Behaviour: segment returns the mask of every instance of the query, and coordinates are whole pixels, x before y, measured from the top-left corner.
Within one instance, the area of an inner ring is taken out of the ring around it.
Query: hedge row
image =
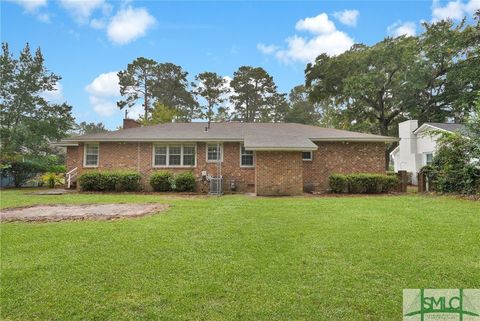
[[[193,192],[195,189],[195,177],[192,172],[187,172],[179,174],[175,176],[169,172],[158,172],[150,175],[150,184],[155,191],[164,192],[172,191],[185,192]]]
[[[334,193],[345,193],[364,194],[387,193],[393,190],[398,183],[397,177],[389,175],[373,174],[352,174],[348,175],[334,174],[329,177],[329,184],[330,190]]]
[[[140,182],[141,178],[140,174],[133,172],[86,172],[81,175],[78,180],[81,190],[86,191],[114,191],[118,192],[129,191],[137,191],[141,189]]]
[[[129,191],[137,191],[141,189],[140,181],[141,179],[141,175],[135,172],[100,172],[92,171],[81,174],[78,180],[79,184],[82,191],[114,191],[118,192]],[[193,192],[195,189],[195,176],[190,172],[181,173],[175,176],[171,173],[167,172],[158,172],[150,175],[150,184],[155,191],[165,192],[169,191],[188,192]]]

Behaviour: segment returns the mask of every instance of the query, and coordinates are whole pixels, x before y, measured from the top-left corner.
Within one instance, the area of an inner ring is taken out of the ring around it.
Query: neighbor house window
[[[242,167],[253,167],[254,165],[254,155],[253,151],[249,151],[245,150],[245,148],[243,144],[241,146],[240,159],[241,163],[240,163]]]
[[[154,148],[153,167],[194,167],[196,163],[195,145],[189,144],[177,144],[173,145],[155,144]]]
[[[303,161],[312,161],[313,159],[313,152],[311,151],[306,151],[302,152],[302,157]]]
[[[210,162],[222,161],[222,144],[218,143],[208,143],[207,146],[207,161]]]
[[[425,154],[425,165],[430,165],[432,163],[433,159],[433,155],[432,153],[429,153]]]
[[[84,149],[84,166],[87,167],[97,167],[99,162],[99,144],[97,143],[86,143]]]

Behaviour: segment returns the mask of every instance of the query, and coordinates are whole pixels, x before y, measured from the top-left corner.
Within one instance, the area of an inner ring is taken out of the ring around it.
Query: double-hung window
[[[302,152],[302,160],[305,161],[312,161],[313,159],[313,152],[311,151],[306,151]]]
[[[195,146],[193,145],[183,145],[183,156],[182,160],[183,162],[183,166],[195,166]]]
[[[168,165],[171,166],[182,166],[182,146],[179,146],[172,145],[168,146],[168,151],[169,155],[168,160]]]
[[[430,165],[433,161],[433,154],[431,153],[426,153],[425,156],[425,165]]]
[[[195,145],[191,144],[174,144],[170,145],[160,144],[154,144],[154,148],[153,167],[194,167],[196,163],[196,149]]]
[[[253,151],[249,151],[245,150],[245,148],[243,144],[241,144],[240,153],[240,163],[241,167],[253,167],[254,165],[254,155]]]
[[[84,146],[84,167],[98,167],[99,161],[99,144],[97,143],[86,143]]]
[[[221,161],[223,160],[222,149],[222,144],[220,143],[208,143],[207,146],[207,162],[214,162]]]

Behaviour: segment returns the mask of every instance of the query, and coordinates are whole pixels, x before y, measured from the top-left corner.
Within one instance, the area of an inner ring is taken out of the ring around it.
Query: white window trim
[[[208,145],[217,145],[217,143],[220,147],[220,149],[221,157],[220,162],[223,162],[224,152],[223,143],[213,142],[207,142],[205,145],[205,158],[207,163],[217,163],[217,160],[209,160],[208,157]]]
[[[255,166],[255,153],[256,152],[252,151],[253,157],[253,164],[251,165],[242,165],[242,147],[245,145],[242,143],[240,143],[239,152],[239,163],[241,168],[254,168]]]
[[[422,155],[422,165],[424,166],[428,165],[427,162],[427,155],[430,154],[432,155],[432,161],[433,159],[434,153],[432,152],[423,152]]]
[[[302,161],[313,161],[313,151],[302,151]],[[308,152],[310,153],[310,158],[308,159],[303,158],[303,153],[305,153]]]
[[[155,168],[195,168],[197,165],[197,144],[195,143],[153,143],[152,146],[152,167]],[[181,151],[180,158],[182,164],[183,162],[184,150],[184,146],[190,147],[193,146],[194,148],[194,165],[169,165],[169,146],[179,146],[181,147]],[[166,147],[166,159],[167,165],[155,165],[155,148],[156,146],[161,147]]]
[[[97,142],[89,142],[84,144],[83,161],[83,167],[86,168],[96,168],[99,166],[100,156],[100,152],[99,143]],[[95,165],[88,165],[86,164],[87,154],[87,145],[96,145],[97,147],[98,152],[97,157],[97,164]]]

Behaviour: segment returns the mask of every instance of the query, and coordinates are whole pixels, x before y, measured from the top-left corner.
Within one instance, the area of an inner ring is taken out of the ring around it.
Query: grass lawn
[[[413,194],[401,196],[345,197],[254,198],[245,196],[227,196],[219,198],[180,198],[152,195],[113,194],[109,195],[77,194],[58,196],[28,196],[25,191],[2,191],[1,207],[59,203],[158,202],[171,204],[171,208],[163,214],[134,219],[45,223],[1,223],[1,320],[350,320],[402,320],[402,288],[480,288],[480,203],[444,197],[429,197]]]

